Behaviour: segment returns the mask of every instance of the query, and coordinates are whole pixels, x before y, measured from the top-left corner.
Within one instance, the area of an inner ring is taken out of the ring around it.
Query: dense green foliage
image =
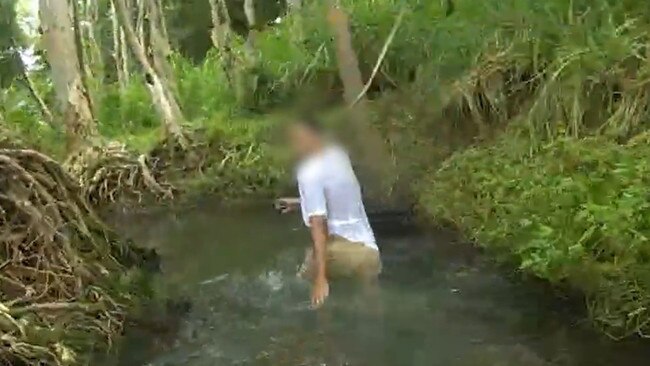
[[[414,189],[423,211],[436,220],[451,220],[480,244],[524,272],[583,292],[594,322],[615,337],[647,330],[650,285],[648,255],[648,140],[641,137],[648,128],[650,64],[648,57],[650,10],[645,2],[629,0],[457,0],[453,1],[343,0],[342,4],[351,16],[353,42],[364,78],[368,80],[400,10],[405,17],[369,90],[371,119],[387,141],[398,184]],[[258,9],[262,19],[253,50],[255,62],[247,60],[245,42],[247,31],[241,2],[232,0],[227,3],[233,14],[235,70],[224,70],[225,51],[213,49],[210,39],[211,20],[208,1],[172,1],[166,4],[177,97],[188,123],[185,127],[206,147],[208,157],[198,173],[181,182],[195,192],[212,191],[225,197],[278,192],[288,181],[283,159],[272,146],[272,134],[284,118],[280,112],[299,104],[315,107],[342,100],[332,37],[327,25],[325,2],[306,2],[301,10],[287,13],[277,25],[271,21],[286,11],[284,1]],[[123,89],[109,77],[93,84],[99,131],[105,138],[122,142],[136,152],[147,153],[159,145],[163,130],[137,66],[133,61],[130,80]],[[43,123],[33,100],[16,83],[1,92],[0,110],[10,128],[32,145],[62,158],[61,131]],[[51,100],[51,85],[46,71],[30,72],[45,100]],[[101,18],[96,31],[110,61],[110,20]],[[109,7],[102,1],[102,15]]]
[[[520,141],[503,141],[490,147],[469,149],[452,157],[424,183],[420,204],[427,214],[437,221],[451,221],[502,260],[518,266],[520,270],[548,280],[557,285],[566,285],[585,294],[588,307],[594,320],[613,336],[624,336],[636,331],[647,332],[648,308],[650,301],[650,208],[648,201],[650,194],[650,150],[645,140],[632,145],[620,145],[601,138],[577,140],[563,138],[545,145],[533,155],[528,154],[528,146]]]

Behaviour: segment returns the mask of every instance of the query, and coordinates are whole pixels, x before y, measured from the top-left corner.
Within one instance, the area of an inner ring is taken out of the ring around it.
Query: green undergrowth
[[[286,174],[287,161],[284,151],[273,142],[283,119],[282,115],[250,116],[217,116],[198,124],[195,133],[197,140],[203,140],[206,144],[200,149],[206,149],[207,157],[200,171],[189,178],[181,178],[180,184],[182,189],[193,195],[212,194],[226,199],[253,198],[271,198],[283,191],[290,183],[290,177]]]
[[[628,138],[648,130],[650,66],[648,55],[650,12],[644,2],[629,0],[466,0],[444,1],[418,0],[341,0],[341,4],[350,16],[352,39],[364,81],[369,79],[400,11],[405,15],[368,90],[370,119],[384,138],[395,172],[390,190],[402,188],[416,195],[424,212],[434,220],[450,220],[501,260],[557,285],[569,286],[585,294],[587,306],[597,326],[616,337],[647,330],[650,288],[646,264],[648,143],[630,143]],[[218,51],[212,49],[203,60],[190,60],[176,54],[169,59],[175,72],[175,92],[187,121],[184,127],[205,158],[198,170],[173,177],[175,184],[194,194],[210,192],[224,198],[273,196],[289,187],[286,159],[274,143],[274,134],[286,117],[276,111],[300,105],[314,106],[341,101],[342,89],[324,2],[305,2],[302,9],[261,30],[255,41],[253,62],[246,58],[241,36],[233,40],[232,53],[239,62],[227,75]],[[108,140],[123,142],[134,152],[146,154],[159,145],[164,134],[143,80],[134,71],[125,89],[113,84],[93,90],[99,131]],[[23,91],[12,90],[3,94],[1,109],[8,126],[29,145],[61,158],[62,133],[39,120],[38,110]],[[38,75],[33,75],[45,100],[52,100],[51,87]],[[514,121],[522,121],[516,136],[509,132]],[[350,136],[363,145],[363,136]]]
[[[547,280],[553,284],[578,290],[585,295],[585,305],[594,323],[612,337],[618,338],[635,334],[646,334],[650,329],[650,214],[650,150],[647,139],[622,145],[605,138],[588,138],[584,139],[562,138],[550,143],[531,153],[529,140],[507,136],[492,146],[471,148],[455,154],[420,184],[420,206],[424,213],[434,221],[452,222],[501,261],[516,265],[520,271]]]

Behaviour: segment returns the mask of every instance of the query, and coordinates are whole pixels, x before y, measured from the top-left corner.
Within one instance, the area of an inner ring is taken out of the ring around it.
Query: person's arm
[[[312,260],[313,280],[312,292],[311,297],[312,305],[316,307],[321,306],[329,294],[329,286],[327,281],[326,256],[326,249],[328,238],[327,215],[327,202],[325,194],[325,188],[322,181],[318,175],[305,174],[298,177],[298,185],[300,196],[300,203],[304,224],[309,227],[313,244],[313,256]]]
[[[329,286],[326,275],[327,271],[326,264],[326,248],[328,237],[328,230],[325,216],[311,216],[309,219],[311,235],[313,243],[313,254],[314,274],[311,298],[312,306],[318,306],[322,305],[329,294]]]

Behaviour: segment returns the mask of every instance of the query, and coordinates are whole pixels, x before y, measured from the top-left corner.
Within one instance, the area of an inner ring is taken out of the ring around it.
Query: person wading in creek
[[[312,281],[311,301],[313,306],[320,307],[329,295],[329,281],[334,279],[349,278],[361,280],[367,289],[376,288],[378,276],[382,268],[379,250],[363,204],[360,186],[347,153],[338,145],[327,138],[319,122],[310,117],[295,120],[288,128],[288,138],[292,149],[298,158],[297,175],[300,198],[282,198],[276,201],[276,208],[285,213],[300,209],[304,223],[310,229],[313,246],[307,250],[304,262],[299,272],[299,276]]]

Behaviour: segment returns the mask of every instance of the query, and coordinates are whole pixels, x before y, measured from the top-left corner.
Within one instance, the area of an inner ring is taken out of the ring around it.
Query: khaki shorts
[[[327,277],[329,280],[346,278],[366,280],[375,280],[381,272],[382,266],[379,251],[358,242],[352,242],[339,236],[331,236],[326,249],[326,265]],[[313,248],[307,250],[304,262],[301,267],[298,274],[302,278],[309,279],[313,278],[314,273],[313,256]]]

